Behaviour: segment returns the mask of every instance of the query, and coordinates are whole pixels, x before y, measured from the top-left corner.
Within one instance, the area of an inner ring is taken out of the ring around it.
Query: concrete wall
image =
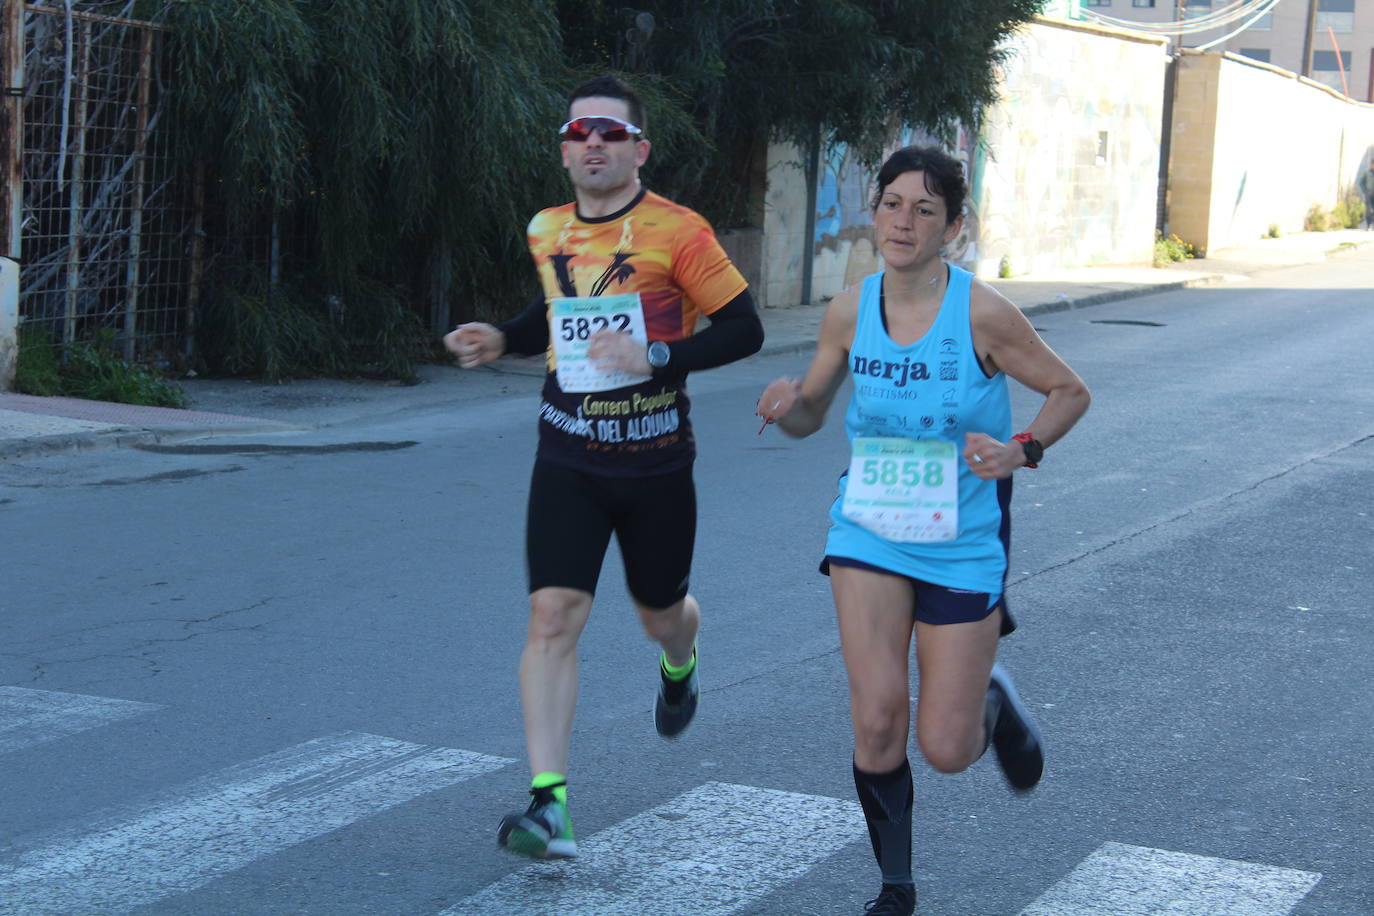
[[[756,299],[762,307],[785,307],[800,303],[803,286],[803,269],[804,251],[807,244],[807,209],[809,200],[803,151],[791,145],[773,144],[767,154],[761,274],[763,278],[760,288],[756,290]]]
[[[978,276],[996,276],[1001,259],[1006,256],[1014,273],[1111,263],[1146,263],[1152,260],[1158,209],[1159,165],[1168,46],[1162,39],[1041,19],[1018,32],[1008,45],[1000,102],[987,113],[982,144],[987,153],[977,203],[979,226],[973,259]]]
[[[1163,40],[1042,18],[1022,29],[1007,45],[1000,102],[987,113],[984,135],[978,139],[961,130],[952,151],[964,162],[970,193],[963,234],[947,249],[946,257],[984,277],[996,276],[1003,256],[1009,259],[1013,273],[1105,263],[1149,262],[1157,219],[1159,154],[1168,47]],[[872,242],[869,209],[872,175],[842,146],[824,153],[817,165],[815,225],[808,237],[806,163],[802,150],[779,146],[770,151],[763,221],[762,304],[775,307],[797,304],[803,292],[804,245],[811,245],[813,302],[823,300],[881,266]],[[933,141],[920,131],[908,131],[894,146]]]
[[[763,235],[761,230],[752,228],[744,228],[718,231],[717,238],[724,251],[749,284],[752,291],[757,291],[763,283]]]
[[[1346,100],[1328,87],[1266,64],[1228,53],[1184,51],[1179,57],[1168,178],[1167,229],[1203,251],[1251,242],[1265,235],[1273,224],[1284,232],[1302,231],[1307,213],[1314,204],[1330,210],[1374,154],[1374,105]]]
[[[874,244],[868,206],[871,176],[852,156],[848,148],[841,145],[821,157],[817,174],[816,219],[813,237],[813,299],[825,298],[853,284],[878,268],[879,258]]]

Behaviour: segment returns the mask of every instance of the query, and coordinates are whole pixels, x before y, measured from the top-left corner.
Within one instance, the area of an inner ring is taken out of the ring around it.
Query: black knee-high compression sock
[[[912,813],[914,792],[910,764],[905,758],[899,767],[887,773],[867,773],[853,766],[854,782],[865,816],[875,857],[880,867],[884,884],[912,884]]]

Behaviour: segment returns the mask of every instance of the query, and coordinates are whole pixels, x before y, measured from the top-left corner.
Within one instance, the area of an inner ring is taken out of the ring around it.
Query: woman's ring
[[[984,459],[979,454],[975,453],[973,457],[973,462],[976,464],[984,464]]]

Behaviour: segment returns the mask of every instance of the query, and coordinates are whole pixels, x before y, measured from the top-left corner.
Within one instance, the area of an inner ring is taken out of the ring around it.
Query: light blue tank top
[[[989,379],[978,362],[972,340],[969,301],[972,275],[950,264],[948,286],[935,322],[923,337],[905,348],[895,344],[886,331],[880,301],[883,271],[866,277],[861,289],[849,370],[855,388],[844,419],[851,446],[855,437],[894,437],[949,440],[955,444],[958,473],[958,535],[953,540],[911,543],[890,541],[845,518],[841,513],[848,473],[840,477],[838,497],[830,510],[832,525],[827,538],[826,555],[854,559],[889,571],[947,587],[999,594],[1003,591],[1008,555],[1011,480],[983,481],[973,475],[962,458],[965,432],[983,432],[1003,442],[1011,437],[1011,409],[1006,375],[1000,371]]]

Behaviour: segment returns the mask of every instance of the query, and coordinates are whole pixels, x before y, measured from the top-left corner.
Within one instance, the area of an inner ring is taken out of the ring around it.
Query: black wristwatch
[[[649,343],[647,349],[647,361],[653,369],[662,369],[668,365],[671,355],[670,349],[666,341],[656,340]]]
[[[1013,436],[1013,441],[1021,442],[1026,461],[1025,468],[1036,469],[1044,454],[1044,448],[1040,442],[1027,433],[1021,433]]]

